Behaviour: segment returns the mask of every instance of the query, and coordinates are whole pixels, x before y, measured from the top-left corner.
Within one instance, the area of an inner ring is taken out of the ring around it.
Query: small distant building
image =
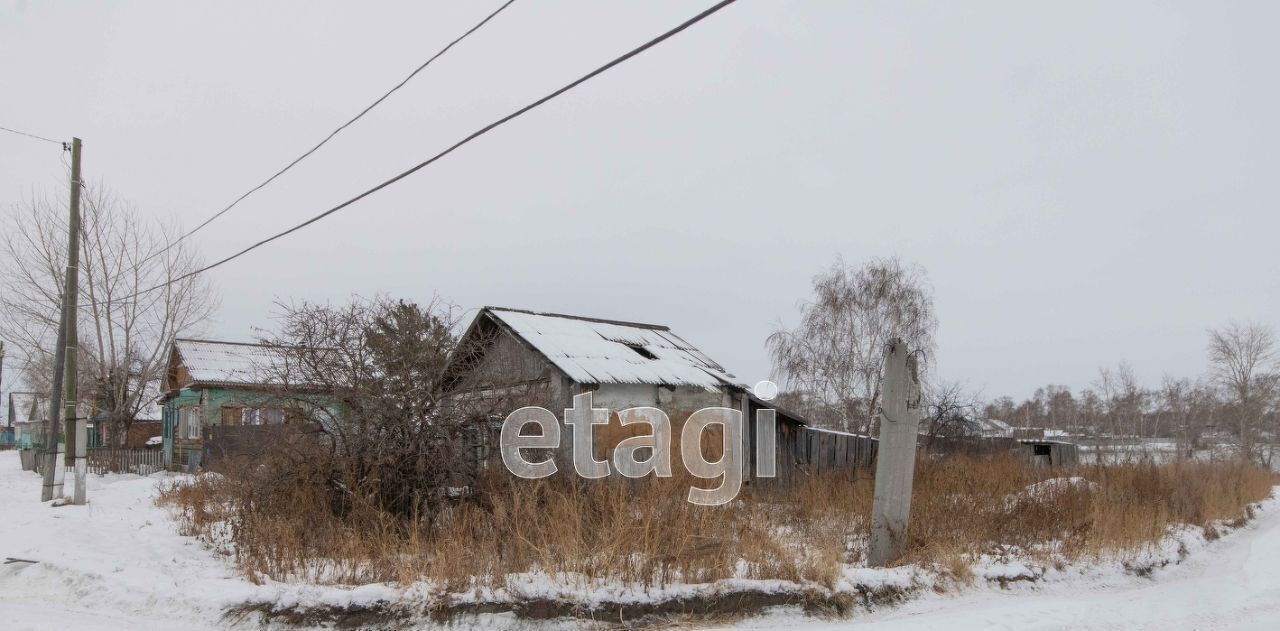
[[[47,395],[33,392],[10,392],[8,406],[8,425],[13,429],[13,440],[16,447],[24,449],[43,446],[41,442],[46,422],[46,414],[48,408]]]
[[[47,393],[29,392],[11,392],[9,397],[7,423],[12,428],[14,444],[21,449],[44,447],[45,432],[49,415],[49,397]],[[92,412],[91,406],[83,401],[79,404],[77,415],[88,419]],[[91,421],[88,425],[89,434],[93,435],[93,426]],[[91,439],[88,446],[97,446]]]
[[[1014,427],[997,419],[982,418],[965,420],[963,436],[921,436],[921,440],[930,454],[943,456],[960,453],[975,454],[1000,454],[1007,453],[1038,466],[1067,466],[1079,464],[1078,446],[1069,440],[1066,432],[1042,428]]]
[[[1003,437],[1012,437],[1014,430],[1010,425],[1000,420],[989,418],[981,418],[975,420],[975,429],[977,434],[984,437],[996,438]]]
[[[1022,456],[1028,459],[1032,464],[1040,466],[1069,466],[1079,464],[1078,445],[1066,441],[1046,439],[1019,439],[1018,442]]]

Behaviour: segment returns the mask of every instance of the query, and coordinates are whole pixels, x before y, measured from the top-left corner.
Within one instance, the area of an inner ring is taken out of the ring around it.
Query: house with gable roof
[[[9,392],[7,423],[12,430],[14,443],[18,448],[28,449],[35,447],[41,447],[42,434],[46,423],[48,393],[24,392]]]
[[[553,411],[563,422],[563,410],[572,407],[574,395],[591,391],[593,407],[611,409],[611,424],[595,429],[596,458],[608,458],[619,440],[648,430],[617,424],[618,410],[646,406],[663,410],[673,422],[674,434],[691,413],[706,407],[726,407],[742,411],[744,422],[745,481],[756,471],[756,412],[763,408],[776,409],[775,444],[779,477],[785,478],[797,471],[833,470],[869,465],[874,457],[874,440],[837,432],[810,432],[804,419],[757,397],[747,385],[667,326],[489,306],[481,309],[462,337],[459,349],[448,369],[445,382],[453,397],[511,400],[509,412],[521,405],[538,405]],[[571,457],[572,427],[562,425],[561,442],[556,457],[567,463]],[[487,441],[496,445],[496,433],[502,418],[485,418]]]
[[[207,458],[209,432],[216,427],[274,426],[295,423],[306,416],[306,399],[296,396],[298,389],[283,382],[288,373],[284,349],[272,345],[178,338],[174,341],[162,385],[161,406],[161,428],[166,465],[172,468],[194,471]],[[323,394],[313,397],[316,405],[326,404]]]

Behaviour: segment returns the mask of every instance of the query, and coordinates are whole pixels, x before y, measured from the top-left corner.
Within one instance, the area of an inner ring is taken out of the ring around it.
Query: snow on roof
[[[1013,428],[1006,423],[997,419],[987,418],[976,419],[982,431],[992,433],[1000,433],[1007,434],[1012,432]]]
[[[47,395],[31,392],[15,392],[10,394],[13,414],[12,423],[26,423],[43,421],[42,413],[47,409]],[[35,414],[31,413],[39,404]]]
[[[208,384],[227,384],[258,385],[272,383],[278,380],[279,369],[285,360],[281,349],[274,347],[256,344],[184,339],[176,339],[174,344],[181,361],[193,381]]]
[[[162,416],[162,408],[155,397],[151,395],[141,406],[136,416],[135,421],[161,420]]]
[[[867,438],[879,442],[878,438],[866,434],[862,434],[812,426],[808,426],[808,431],[847,436],[858,438]]]
[[[992,427],[992,428],[1007,431],[1012,430],[1012,426],[1000,420],[991,418],[985,418],[980,421]]]
[[[491,307],[484,310],[508,327],[578,383],[626,383],[700,387],[713,390],[726,385],[745,387],[722,367],[689,343],[663,326],[602,320],[555,314]]]

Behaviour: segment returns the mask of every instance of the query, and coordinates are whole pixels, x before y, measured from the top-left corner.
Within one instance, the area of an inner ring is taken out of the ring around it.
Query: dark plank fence
[[[873,468],[876,456],[878,441],[868,436],[792,425],[779,426],[776,443],[777,466],[776,477],[766,484],[773,483],[785,485],[799,482],[809,476],[853,471]],[[762,482],[766,479],[752,478]]]
[[[996,437],[956,436],[934,436],[920,435],[919,440],[926,452],[932,455],[991,455],[1005,453],[1016,452],[1020,446],[1018,441],[1012,438]]]
[[[206,428],[204,432],[203,451],[191,472],[200,467],[215,471],[223,471],[233,467],[247,466],[269,457],[270,452],[294,444],[306,434],[309,428],[303,424],[286,423],[280,424],[230,426],[219,425]]]
[[[796,465],[807,473],[816,474],[849,471],[860,468],[869,468],[874,464],[879,442],[868,436],[805,427],[799,433],[799,439],[794,447]]]

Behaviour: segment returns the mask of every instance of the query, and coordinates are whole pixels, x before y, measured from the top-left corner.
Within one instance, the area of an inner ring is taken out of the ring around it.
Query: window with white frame
[[[184,407],[179,410],[179,436],[185,439],[197,439],[201,438],[201,424],[202,410],[198,407]]]
[[[258,409],[246,407],[241,410],[241,425],[258,425],[262,424],[261,416]]]

